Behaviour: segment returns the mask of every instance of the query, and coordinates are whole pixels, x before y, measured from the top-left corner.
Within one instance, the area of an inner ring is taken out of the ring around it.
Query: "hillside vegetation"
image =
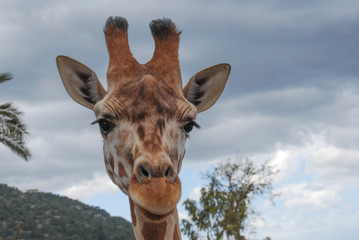
[[[34,193],[24,193],[15,188],[0,183],[0,236],[5,240],[13,240],[18,222],[23,222],[19,239],[34,240],[53,239],[60,240],[84,240],[110,240],[114,239],[129,240],[135,240],[131,224],[127,221],[120,217],[111,217],[106,211],[99,208],[86,205],[78,201],[49,193],[36,192]]]

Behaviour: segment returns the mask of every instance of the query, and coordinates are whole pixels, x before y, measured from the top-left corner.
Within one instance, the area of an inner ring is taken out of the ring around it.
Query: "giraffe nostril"
[[[167,178],[172,177],[170,176],[171,174],[171,167],[168,167],[165,172],[164,177]]]
[[[151,178],[150,172],[147,170],[146,169],[142,164],[140,167],[140,169],[141,175],[146,178]]]
[[[172,166],[168,166],[164,172],[162,176],[166,179],[167,179],[172,183],[176,180],[177,176],[177,175],[173,167]]]

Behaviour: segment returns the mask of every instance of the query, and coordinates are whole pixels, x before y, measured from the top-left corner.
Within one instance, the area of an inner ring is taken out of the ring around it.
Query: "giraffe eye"
[[[101,119],[98,121],[101,133],[106,136],[114,127],[115,125],[111,122],[105,119]]]
[[[194,124],[194,122],[190,122],[186,124],[182,127],[182,128],[185,133],[187,134],[191,132],[193,128]]]
[[[193,127],[200,128],[200,127],[195,121],[191,120],[190,121],[186,123],[186,124],[181,127],[182,131],[184,131],[184,132],[188,138],[189,133],[193,130]]]
[[[193,130],[193,127],[200,128],[200,127],[196,122],[192,120],[192,121],[189,122],[182,126],[181,129],[183,130],[187,137],[188,137],[189,133]]]

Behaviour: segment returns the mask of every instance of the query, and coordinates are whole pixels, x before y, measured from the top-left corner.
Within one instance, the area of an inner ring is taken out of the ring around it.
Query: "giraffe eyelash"
[[[106,118],[102,117],[104,118],[99,118],[95,120],[95,121],[90,124],[92,125],[98,123],[99,125],[101,134],[103,134],[103,136],[107,136],[107,134],[111,132],[111,131],[116,125],[112,122]]]
[[[193,127],[200,128],[200,126],[193,120],[191,120],[189,121],[181,127],[181,130],[185,133],[186,137],[189,137],[189,133],[193,130]]]
[[[93,125],[99,122],[100,121],[100,117],[99,119],[97,119],[94,121],[89,124],[92,125]]]
[[[94,121],[90,124],[93,125],[100,122],[102,120],[106,120],[111,121],[115,119],[112,115],[107,114],[103,114],[105,115],[99,117]]]

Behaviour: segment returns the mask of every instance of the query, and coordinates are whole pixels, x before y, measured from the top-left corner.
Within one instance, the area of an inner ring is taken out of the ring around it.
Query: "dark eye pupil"
[[[110,122],[104,119],[99,121],[100,130],[105,134],[109,132],[111,130],[112,126]]]
[[[187,123],[187,124],[183,126],[183,130],[187,133],[191,132],[193,128],[193,123]]]
[[[99,123],[100,126],[102,130],[108,130],[109,129],[109,125],[108,121],[104,120],[101,120]]]

